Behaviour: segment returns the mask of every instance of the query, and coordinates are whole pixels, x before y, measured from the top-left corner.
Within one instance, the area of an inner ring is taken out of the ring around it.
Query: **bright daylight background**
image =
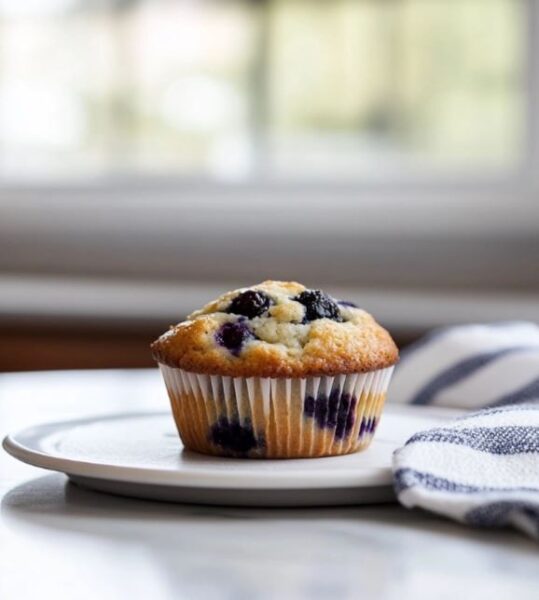
[[[463,321],[539,318],[538,108],[539,8],[533,0],[27,0],[0,0],[0,289],[0,332],[5,342],[0,353],[0,369],[150,365],[146,343],[164,327],[223,290],[269,278],[293,278],[353,299],[377,314],[403,345],[434,326]]]
[[[516,0],[246,0],[202,1],[126,0],[90,2],[86,0],[3,0],[2,7],[1,117],[2,177],[9,180],[72,179],[78,177],[152,174],[242,180],[259,175],[297,179],[314,177],[341,181],[399,173],[480,173],[514,169],[522,159],[526,133],[525,102],[526,17],[523,3]]]

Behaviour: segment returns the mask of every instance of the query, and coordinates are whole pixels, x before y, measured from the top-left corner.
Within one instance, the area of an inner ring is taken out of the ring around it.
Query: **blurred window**
[[[527,1],[519,0],[0,0],[0,180],[6,182],[51,179],[58,181],[138,174],[239,181],[258,178],[347,180],[415,174],[419,176],[512,172],[524,164],[527,145]]]

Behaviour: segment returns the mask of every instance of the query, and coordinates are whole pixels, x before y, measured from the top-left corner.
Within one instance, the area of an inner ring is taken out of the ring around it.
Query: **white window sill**
[[[15,275],[0,275],[0,316],[5,323],[24,322],[110,324],[121,326],[162,327],[164,323],[176,323],[189,313],[228,289],[242,284],[227,282],[197,283],[187,282],[166,284],[147,281],[122,282],[99,279],[67,277],[46,277]],[[336,297],[351,300],[375,315],[380,322],[396,332],[423,332],[431,328],[461,323],[521,320],[529,320],[539,323],[539,294],[522,294],[497,292],[477,293],[438,291],[419,291],[395,289],[372,289],[357,287],[332,287],[327,290]]]

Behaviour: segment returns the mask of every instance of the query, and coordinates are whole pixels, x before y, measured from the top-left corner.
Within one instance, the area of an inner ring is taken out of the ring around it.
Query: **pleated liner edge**
[[[392,367],[366,373],[344,375],[301,378],[237,378],[192,373],[160,364],[171,403],[172,410],[179,434],[185,447],[205,454],[257,458],[286,458],[317,457],[346,454],[368,448],[380,419],[393,369]]]

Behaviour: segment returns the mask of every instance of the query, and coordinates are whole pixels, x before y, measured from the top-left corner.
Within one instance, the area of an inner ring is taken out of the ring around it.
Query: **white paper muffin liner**
[[[208,454],[257,458],[278,458],[309,457],[344,454],[366,448],[370,443],[380,419],[393,367],[370,372],[346,375],[299,378],[248,378],[198,374],[160,364],[180,437],[187,448]]]

